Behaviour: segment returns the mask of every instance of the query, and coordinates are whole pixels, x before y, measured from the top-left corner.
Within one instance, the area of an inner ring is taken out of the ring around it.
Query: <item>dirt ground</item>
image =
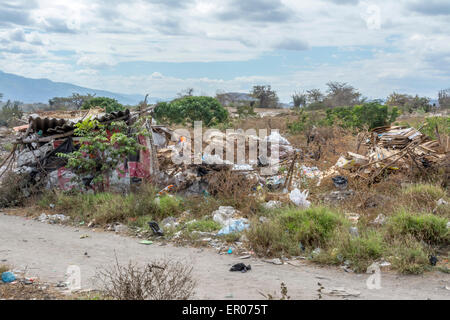
[[[52,225],[25,218],[0,213],[0,261],[20,270],[26,269],[29,276],[36,276],[42,281],[56,283],[67,280],[65,275],[68,265],[78,265],[81,269],[82,289],[97,289],[99,284],[95,282],[96,271],[113,263],[116,255],[121,263],[126,264],[130,260],[140,263],[145,263],[157,258],[166,257],[193,264],[194,276],[198,283],[195,299],[264,299],[260,292],[272,294],[279,291],[281,282],[286,283],[291,299],[317,299],[318,281],[326,288],[342,287],[361,292],[360,296],[345,299],[450,299],[450,291],[445,287],[450,285],[450,275],[438,272],[428,273],[422,276],[402,276],[389,272],[382,272],[381,290],[369,290],[366,284],[369,274],[346,273],[343,269],[320,267],[303,262],[296,266],[287,264],[281,265],[270,264],[258,259],[241,260],[235,255],[219,255],[212,249],[202,249],[178,247],[158,243],[148,246],[140,244],[138,239],[122,236],[112,233],[96,232],[91,229]],[[229,271],[230,266],[240,262],[253,265],[249,273],[235,273]],[[344,299],[344,298],[323,295],[323,299]],[[82,234],[89,237],[81,239]]]

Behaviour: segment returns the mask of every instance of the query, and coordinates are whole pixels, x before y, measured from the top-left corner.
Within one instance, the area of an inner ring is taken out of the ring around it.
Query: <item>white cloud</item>
[[[423,90],[417,93],[430,94],[431,90],[415,82],[450,81],[450,41],[448,13],[448,1],[438,0],[427,1],[321,0],[298,1],[294,0],[208,0],[131,0],[126,2],[115,0],[76,0],[70,1],[36,0],[32,1],[6,0],[0,4],[0,70],[28,76],[42,77],[73,82],[80,85],[98,87],[99,82],[105,89],[129,93],[152,91],[155,95],[172,96],[183,88],[196,86],[198,91],[213,93],[219,88],[246,92],[256,82],[270,82],[286,100],[300,83],[306,87],[323,87],[328,80],[343,80],[355,85],[369,96],[384,95],[394,87],[400,87],[406,90]],[[336,47],[341,49],[340,54],[330,58],[328,62],[333,63],[346,56],[346,52],[363,48],[375,48],[373,57],[364,56],[354,61],[344,60],[337,66],[322,63],[308,69],[297,68],[288,74],[269,74],[263,77],[237,77],[226,81],[219,77],[199,78],[192,77],[180,78],[167,76],[155,71],[143,71],[141,76],[130,76],[125,69],[121,75],[111,76],[103,71],[124,62],[183,62],[248,61],[278,49],[302,51],[319,47]]]

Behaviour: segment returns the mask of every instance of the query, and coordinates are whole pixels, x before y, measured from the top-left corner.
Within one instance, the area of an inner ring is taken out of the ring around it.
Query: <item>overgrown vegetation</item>
[[[81,108],[85,110],[93,108],[103,108],[108,113],[109,113],[126,110],[124,109],[126,108],[115,99],[110,98],[106,97],[93,97],[95,98],[91,98],[84,101]]]
[[[17,120],[22,118],[23,114],[23,112],[20,107],[19,107],[21,103],[17,101],[11,102],[13,101],[8,100],[2,107],[0,111],[0,126],[4,126],[11,127],[15,125],[17,125]],[[0,93],[0,103],[1,101],[2,96]]]
[[[171,124],[180,124],[193,126],[195,121],[202,121],[204,126],[214,126],[226,122],[228,118],[228,112],[215,98],[202,96],[187,96],[174,100],[171,102],[162,102],[158,103],[154,111],[155,118],[162,123]]]
[[[135,155],[141,147],[134,136],[128,136],[128,128],[124,122],[113,122],[109,126],[103,125],[97,120],[92,120],[89,118],[77,124],[74,134],[80,138],[80,142],[79,149],[69,154],[61,153],[57,155],[68,160],[66,167],[74,171],[81,180],[78,182],[91,187],[98,186],[100,191],[105,190],[105,175],[108,175],[118,167],[119,163],[123,162],[128,155]],[[88,183],[82,180],[89,181]]]
[[[388,125],[396,120],[399,114],[398,109],[394,107],[389,110],[388,106],[382,105],[378,102],[372,102],[352,107],[342,107],[326,110],[326,120],[329,125],[337,124],[345,128],[356,128],[361,129],[366,126],[370,129],[377,127]]]

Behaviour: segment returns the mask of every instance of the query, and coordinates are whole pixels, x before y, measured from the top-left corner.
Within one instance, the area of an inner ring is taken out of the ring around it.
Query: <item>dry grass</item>
[[[192,267],[179,262],[175,262],[167,259],[162,259],[149,263],[141,268],[131,262],[126,266],[121,266],[117,260],[115,265],[111,268],[100,271],[99,276],[100,281],[103,287],[103,294],[105,297],[117,300],[187,300],[193,296],[196,283],[192,277]]]

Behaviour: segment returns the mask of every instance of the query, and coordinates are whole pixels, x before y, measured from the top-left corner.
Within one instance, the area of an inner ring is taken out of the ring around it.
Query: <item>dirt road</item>
[[[57,225],[51,225],[19,217],[0,214],[0,262],[4,260],[18,269],[28,269],[27,276],[38,276],[41,280],[55,283],[65,280],[65,272],[69,265],[79,265],[82,273],[82,285],[84,289],[96,287],[94,280],[97,269],[110,265],[114,262],[115,252],[121,263],[126,263],[130,260],[141,263],[160,257],[168,257],[181,261],[193,262],[194,268],[194,275],[198,283],[196,299],[263,299],[259,292],[272,293],[279,290],[281,281],[286,283],[291,299],[317,299],[318,281],[327,288],[336,287],[343,287],[361,292],[360,296],[349,299],[450,299],[450,291],[444,288],[450,285],[450,276],[442,273],[429,273],[423,276],[402,276],[392,273],[382,273],[381,290],[369,290],[365,284],[369,275],[349,273],[337,268],[322,268],[311,265],[294,266],[269,264],[257,259],[241,260],[236,256],[220,255],[211,249],[182,248],[169,245],[162,246],[157,243],[149,246],[139,244],[139,240],[114,234]],[[239,273],[229,272],[230,266],[239,262],[250,263],[253,269],[247,273]],[[324,299],[342,299],[342,298],[324,296]],[[89,235],[88,239],[79,239],[83,234]]]

